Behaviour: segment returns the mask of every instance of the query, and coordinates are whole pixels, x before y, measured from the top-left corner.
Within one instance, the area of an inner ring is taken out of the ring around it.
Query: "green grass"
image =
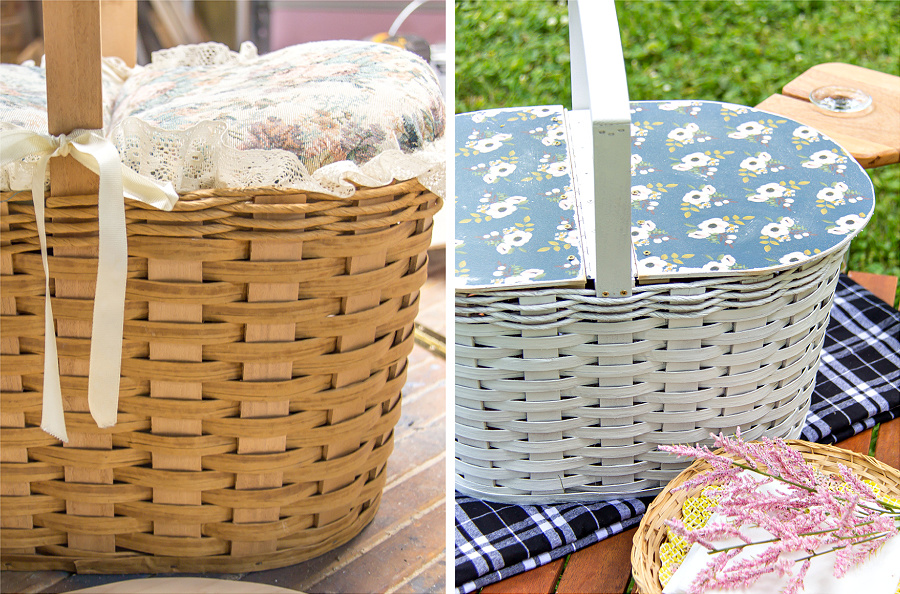
[[[900,2],[894,0],[876,1],[770,0],[687,0],[668,2],[646,0],[616,2],[632,100],[697,99],[726,101],[753,106],[780,90],[783,85],[815,64],[838,60],[900,76]],[[507,106],[553,104],[570,105],[570,72],[566,2],[520,1],[459,1],[456,5],[456,112]],[[852,243],[848,265],[850,269],[900,276],[900,164],[869,170],[876,190],[876,210],[872,221]]]

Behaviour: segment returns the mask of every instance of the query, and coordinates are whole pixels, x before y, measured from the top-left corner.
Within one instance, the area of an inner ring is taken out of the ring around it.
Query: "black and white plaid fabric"
[[[838,284],[830,323],[827,329],[819,374],[802,439],[823,443],[836,443],[881,422],[900,416],[900,314],[842,274]],[[466,594],[487,585],[545,564],[628,529],[639,522],[651,498],[619,500],[589,504],[566,504],[543,506],[520,506],[487,502],[457,494],[455,510],[455,581],[458,594]]]
[[[900,415],[900,313],[842,274],[838,284],[830,322],[826,332],[820,366],[809,412],[801,437],[808,441],[831,444],[844,440],[879,423],[888,421]]]

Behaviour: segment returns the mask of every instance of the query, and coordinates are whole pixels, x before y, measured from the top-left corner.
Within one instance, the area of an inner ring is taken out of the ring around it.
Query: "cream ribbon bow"
[[[162,184],[141,176],[121,164],[116,148],[97,131],[77,130],[67,135],[55,136],[43,135],[30,131],[17,129],[3,131],[0,137],[0,164],[5,165],[31,155],[41,157],[34,165],[32,179],[32,194],[45,278],[45,342],[42,429],[62,441],[68,442],[63,409],[56,340],[50,297],[47,245],[44,217],[44,183],[47,163],[51,157],[69,155],[100,177],[98,206],[99,238],[98,270],[93,313],[88,388],[89,411],[99,427],[110,427],[116,424],[121,362],[125,293],[127,270],[127,242],[123,195],[169,212],[179,198],[170,183]]]

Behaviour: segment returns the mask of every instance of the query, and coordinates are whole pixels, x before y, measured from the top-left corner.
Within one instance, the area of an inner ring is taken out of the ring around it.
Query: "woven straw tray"
[[[660,558],[659,549],[666,536],[666,521],[679,514],[685,500],[699,494],[700,488],[673,492],[674,488],[710,468],[705,461],[696,461],[678,475],[651,503],[634,537],[631,557],[632,573],[635,583],[633,594],[662,594],[662,588],[659,581]],[[852,470],[862,479],[868,479],[878,484],[884,495],[893,498],[900,497],[900,471],[873,458],[833,446],[818,444],[800,440],[787,440],[787,444],[801,453],[805,459],[826,473],[838,471],[838,465],[842,464]]]

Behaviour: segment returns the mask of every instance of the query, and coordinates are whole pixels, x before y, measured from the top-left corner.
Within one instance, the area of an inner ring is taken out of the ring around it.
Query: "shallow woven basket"
[[[656,448],[661,444],[709,442],[709,433],[733,433],[738,426],[748,441],[764,436],[798,438],[808,409],[844,248],[790,269],[762,276],[731,277],[639,286],[626,299],[597,298],[590,289],[548,289],[456,296],[456,486],[461,492],[482,499],[523,504],[592,500],[656,494],[688,464]]]
[[[700,488],[673,492],[675,487],[709,469],[707,462],[697,460],[677,476],[654,500],[648,508],[634,536],[631,558],[635,594],[662,594],[662,588],[658,576],[661,565],[659,550],[666,537],[666,520],[680,516],[683,502],[688,498],[699,494]],[[787,444],[802,454],[804,459],[824,472],[838,474],[838,464],[846,466],[862,479],[869,479],[879,485],[883,495],[894,498],[900,497],[900,471],[873,458],[833,446],[818,444],[800,440],[788,440]]]
[[[97,195],[47,199],[49,260],[69,442],[66,446],[40,429],[42,399],[44,279],[30,192],[2,195],[2,417],[2,567],[10,570],[55,569],[88,573],[241,572],[285,566],[320,554],[351,539],[372,519],[379,504],[410,351],[432,225],[441,200],[414,180],[377,188],[362,188],[350,199],[283,189],[205,190],[183,196],[172,213],[127,200],[128,276],[118,424],[100,430],[87,411],[87,376],[97,238]]]

